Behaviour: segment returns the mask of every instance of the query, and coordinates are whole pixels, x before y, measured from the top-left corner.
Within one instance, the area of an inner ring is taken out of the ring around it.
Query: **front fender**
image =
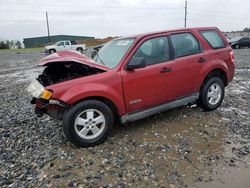
[[[71,88],[61,95],[60,100],[61,100],[68,104],[73,104],[79,101],[89,97],[103,97],[108,99],[113,102],[113,103],[117,108],[120,115],[126,114],[125,113],[125,109],[122,91],[122,89],[115,89],[106,85],[99,83],[100,84],[94,83],[96,84],[91,84],[85,83],[87,84],[79,85],[75,86]]]

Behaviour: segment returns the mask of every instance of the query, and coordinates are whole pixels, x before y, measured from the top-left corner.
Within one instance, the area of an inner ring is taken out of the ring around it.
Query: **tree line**
[[[243,29],[243,32],[250,32],[250,28],[247,28],[247,27]]]
[[[8,40],[4,41],[1,41],[0,44],[0,49],[20,49],[22,48],[22,44],[19,40],[13,41],[15,40]]]

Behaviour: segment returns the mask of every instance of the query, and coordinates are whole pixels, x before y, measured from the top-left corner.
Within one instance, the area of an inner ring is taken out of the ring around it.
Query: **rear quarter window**
[[[200,34],[204,37],[211,47],[215,49],[224,48],[225,46],[225,44],[221,37],[218,33],[218,32],[211,30],[206,30],[204,31],[200,31]]]

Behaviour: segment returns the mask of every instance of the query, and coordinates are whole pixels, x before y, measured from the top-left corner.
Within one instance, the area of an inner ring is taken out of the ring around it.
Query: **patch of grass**
[[[35,52],[33,51],[37,52],[46,50],[42,47],[38,47],[36,48],[29,48],[15,49],[0,49],[0,53],[1,51],[8,52],[30,52],[28,51]]]

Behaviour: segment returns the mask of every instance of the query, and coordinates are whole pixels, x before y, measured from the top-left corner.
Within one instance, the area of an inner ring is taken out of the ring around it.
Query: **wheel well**
[[[48,50],[51,51],[52,51],[52,50],[56,52],[56,49],[52,49],[54,48]]]
[[[79,49],[83,50],[83,48],[81,47],[77,47],[76,51],[77,50]]]
[[[217,77],[221,78],[222,82],[223,80],[224,86],[227,86],[228,82],[227,80],[227,76],[225,72],[223,70],[219,69],[214,69],[208,73],[203,81],[203,83],[208,79],[212,77]]]
[[[119,113],[118,109],[112,101],[107,98],[98,96],[91,96],[93,97],[88,97],[78,101],[73,104],[73,106],[80,102],[88,100],[95,100],[100,101],[107,105],[112,111],[114,115],[115,119],[115,121],[117,120],[118,122],[119,118]]]

